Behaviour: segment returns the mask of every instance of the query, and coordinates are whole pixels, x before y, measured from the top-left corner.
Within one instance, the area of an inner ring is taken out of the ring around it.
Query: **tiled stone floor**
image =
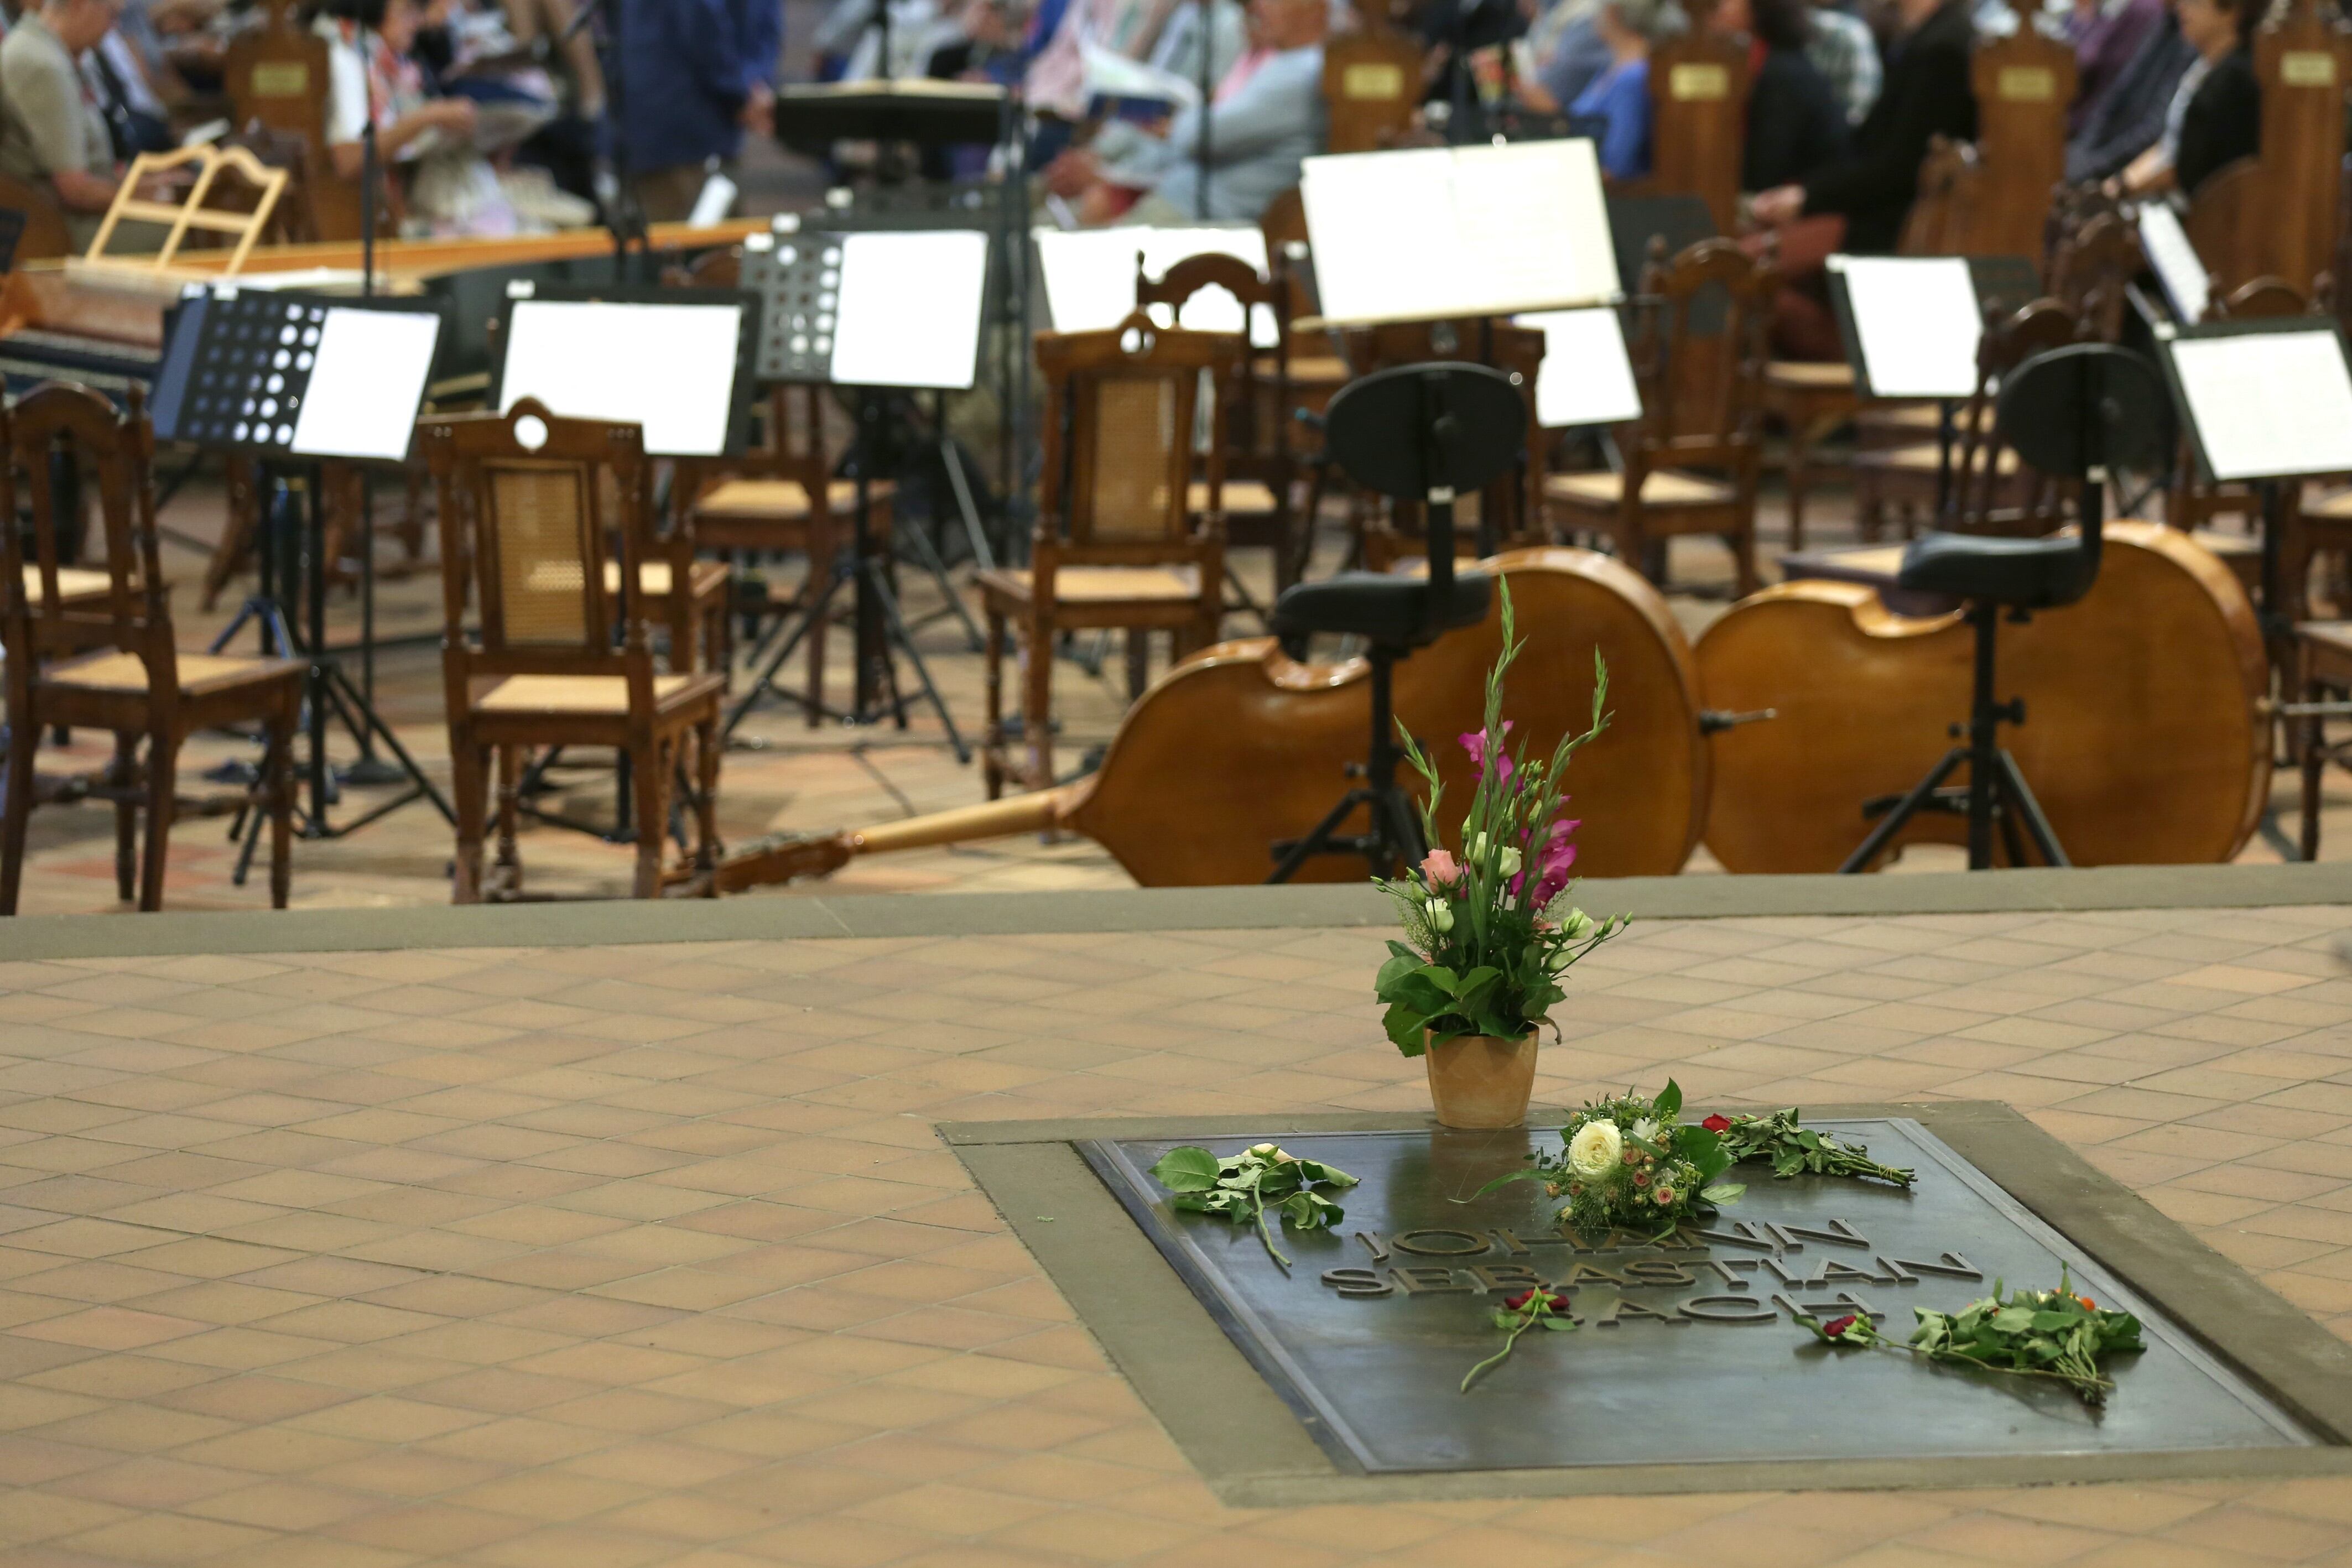
[[[0,963],[0,1558],[15,1568],[130,1563],[752,1568],[1204,1563],[1920,1565],[2352,1563],[2352,1484],[2337,1480],[1229,1511],[1214,1501],[931,1131],[936,1121],[1046,1115],[1417,1108],[1425,1092],[1381,1038],[1366,994],[1378,931],[1228,931]],[[1698,1104],[1948,1096],[2008,1100],[2347,1340],[2352,1330],[2352,911],[2290,909],[1647,923],[1578,971],[1567,1047],[1547,1049],[1538,1096],[1555,1102],[1674,1071]]]

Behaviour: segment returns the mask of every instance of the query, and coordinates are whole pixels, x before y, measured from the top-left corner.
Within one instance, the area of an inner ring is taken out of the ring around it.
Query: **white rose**
[[[1506,878],[1517,874],[1523,863],[1521,852],[1515,848],[1506,848],[1502,852],[1499,867],[1499,874]]]
[[[1622,1138],[1616,1125],[1610,1121],[1597,1120],[1586,1124],[1571,1139],[1568,1152],[1570,1164],[1579,1174],[1590,1179],[1599,1179],[1609,1175],[1621,1162],[1622,1150]]]

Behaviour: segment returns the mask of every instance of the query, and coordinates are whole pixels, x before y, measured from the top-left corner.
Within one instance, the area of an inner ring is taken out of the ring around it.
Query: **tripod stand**
[[[2105,490],[2111,466],[2136,466],[2170,450],[2170,402],[2154,367],[2137,356],[2107,345],[2082,343],[2032,357],[2005,377],[1996,408],[1996,430],[2029,467],[2076,482],[2080,497],[2077,538],[2011,538],[1934,533],[1908,547],[1895,581],[1901,590],[1963,600],[1975,637],[1970,717],[1950,732],[1966,744],[1952,747],[1921,780],[1898,800],[1868,801],[1864,813],[1887,812],[1839,869],[1844,873],[1866,871],[1923,810],[1965,815],[1969,869],[1990,868],[1994,829],[2000,828],[2011,865],[2025,863],[2021,825],[2047,865],[2072,864],[2016,759],[1999,741],[1999,726],[2025,723],[2025,701],[1996,697],[1996,651],[1999,622],[2074,603],[2091,590],[2100,565]],[[1965,763],[1969,783],[1954,789],[1944,782]]]
[[[1303,838],[1275,841],[1270,883],[1288,882],[1312,858],[1335,854],[1361,856],[1376,877],[1387,877],[1425,853],[1416,811],[1396,777],[1392,677],[1395,664],[1443,633],[1484,619],[1492,593],[1486,576],[1455,574],[1453,507],[1458,492],[1481,488],[1518,460],[1526,413],[1518,391],[1505,373],[1482,365],[1442,362],[1396,367],[1354,382],[1335,397],[1326,417],[1326,434],[1332,456],[1354,481],[1374,490],[1426,503],[1428,577],[1423,580],[1365,571],[1344,572],[1320,582],[1294,585],[1276,601],[1272,619],[1275,634],[1292,644],[1317,632],[1362,636],[1369,644],[1370,729],[1366,762],[1347,768],[1355,783]],[[1365,831],[1343,835],[1339,826],[1360,810],[1368,814]]]

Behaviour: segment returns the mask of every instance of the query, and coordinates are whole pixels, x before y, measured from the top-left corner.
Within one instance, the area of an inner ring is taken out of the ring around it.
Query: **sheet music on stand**
[[[1139,252],[1146,273],[1157,279],[1180,261],[1202,254],[1224,254],[1244,261],[1264,277],[1269,274],[1269,257],[1263,232],[1255,225],[1133,226],[1085,230],[1037,229],[1034,235],[1053,329],[1064,332],[1107,329],[1117,326],[1136,308],[1135,284]],[[1213,287],[1200,293],[1184,308],[1183,325],[1191,329],[1238,333],[1244,327],[1241,302],[1226,290]],[[1261,308],[1250,324],[1254,346],[1273,348],[1279,339],[1271,313]],[[1151,314],[1164,325],[1172,325],[1174,312],[1156,306]]]
[[[746,240],[744,284],[758,290],[766,308],[756,362],[760,380],[964,392],[974,384],[989,273],[990,235],[975,228],[783,231]]]
[[[2158,329],[2158,353],[2206,478],[2220,483],[2300,477],[2352,471],[2352,367],[2342,334],[2332,320],[2316,317],[2223,323]]]
[[[500,319],[492,404],[502,413],[528,395],[560,415],[640,424],[648,455],[708,456],[741,451],[747,434],[758,317],[755,299],[737,290],[573,287],[548,287],[519,280],[510,286]]]
[[[1501,315],[1609,303],[1622,292],[1597,160],[1590,140],[1569,139],[1323,156],[1305,160],[1301,191],[1313,246],[1323,317],[1337,325]]]
[[[1525,313],[1513,318],[1517,324],[1543,329],[1547,344],[1535,391],[1538,423],[1548,429],[1621,423],[1639,418],[1643,409],[1617,309],[1605,306],[1564,311]]]
[[[414,298],[365,300],[281,291],[256,290],[226,283],[190,286],[176,309],[151,406],[159,437],[287,457],[398,461],[406,456],[444,329],[443,312],[430,301]]]
[[[1866,397],[1963,399],[1974,394],[1978,382],[1978,351],[1983,330],[1982,306],[1969,258],[1833,256],[1827,262],[1832,302],[1862,394]]]
[[[2143,251],[2177,319],[2186,326],[2200,323],[2210,304],[2210,277],[2170,205],[2158,199],[2145,203],[2137,209],[2137,228]]]

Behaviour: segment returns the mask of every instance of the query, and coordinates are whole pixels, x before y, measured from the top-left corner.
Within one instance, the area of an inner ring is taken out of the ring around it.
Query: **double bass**
[[[2223,862],[2234,857],[2256,831],[2268,797],[2271,766],[2268,671],[2256,612],[2230,569],[2184,533],[2157,524],[2109,522],[2098,580],[2081,601],[1999,628],[1999,696],[2022,696],[2027,722],[2000,731],[2074,864]],[[1905,793],[1954,742],[1949,727],[1970,711],[1973,636],[1959,612],[1922,617],[1892,613],[1868,585],[1803,579],[1772,587],[1738,604],[1703,633],[1696,647],[1701,694],[1711,707],[1774,707],[1778,720],[1717,737],[1716,793],[1705,835],[1708,851],[1730,872],[1834,872],[1870,829],[1864,803]],[[1966,842],[1965,817],[1924,811],[1895,842]]]
[[[1165,675],[1128,713],[1096,773],[1058,788],[851,831],[751,845],[720,865],[717,892],[831,873],[856,856],[1051,830],[1076,832],[1098,841],[1145,887],[1263,883],[1275,864],[1272,844],[1306,834],[1345,790],[1368,746],[1368,662],[1318,664],[1291,659],[1271,637],[1213,645]],[[1524,648],[1507,682],[1503,710],[1533,756],[1590,722],[1596,648],[1608,665],[1610,727],[1577,755],[1569,776],[1575,813],[1586,823],[1577,871],[1598,877],[1676,873],[1696,846],[1706,815],[1711,777],[1690,646],[1657,591],[1614,559],[1581,549],[1537,549],[1513,551],[1480,563],[1508,586]],[[1439,766],[1449,801],[1465,800],[1474,777],[1458,736],[1480,727],[1486,674],[1501,651],[1500,593],[1482,623],[1450,633],[1395,666],[1394,712]],[[1361,880],[1362,859],[1336,854],[1308,862],[1299,880]]]

